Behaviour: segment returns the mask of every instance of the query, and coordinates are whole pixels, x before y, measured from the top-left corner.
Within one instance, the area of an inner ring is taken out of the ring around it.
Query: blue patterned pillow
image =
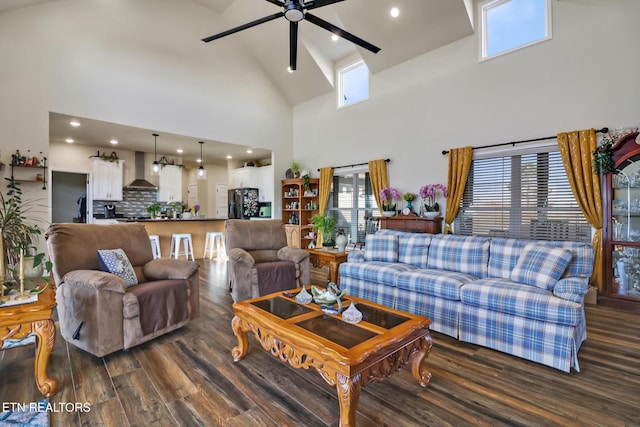
[[[556,283],[562,276],[572,258],[572,253],[569,249],[554,248],[529,244],[524,247],[515,267],[511,272],[510,276],[510,280],[520,283],[531,285],[551,291]]]
[[[397,235],[385,234],[381,235],[375,234],[370,234],[366,236],[365,245],[365,252],[364,257],[366,261],[398,262],[398,249],[399,243]]]
[[[109,272],[122,278],[128,286],[138,285],[138,281],[134,269],[125,253],[122,249],[118,248],[119,249],[107,250],[98,250],[98,260],[101,270]]]

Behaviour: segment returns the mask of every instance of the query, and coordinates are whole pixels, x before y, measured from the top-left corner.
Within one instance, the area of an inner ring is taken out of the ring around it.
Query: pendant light
[[[157,138],[159,135],[155,133],[153,133],[154,139],[154,161],[152,162],[151,169],[151,175],[154,176],[159,176],[160,172],[160,165],[158,161],[157,160]]]
[[[200,180],[205,180],[206,178],[206,170],[203,165],[204,163],[202,151],[204,142],[203,141],[199,141],[201,154],[200,157],[200,165],[197,170],[197,179]]]

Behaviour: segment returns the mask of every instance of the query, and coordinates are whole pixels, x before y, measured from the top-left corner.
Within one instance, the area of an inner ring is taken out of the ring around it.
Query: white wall
[[[59,157],[49,156],[48,116],[50,111],[200,138],[267,148],[283,153],[283,161],[275,167],[284,173],[291,158],[292,146],[292,111],[285,98],[265,76],[258,64],[233,40],[212,47],[200,41],[201,35],[211,33],[212,23],[220,20],[216,13],[193,2],[146,0],[57,0],[0,14],[0,147],[3,162],[8,163],[14,149],[42,151],[56,162]]]
[[[553,2],[553,39],[482,63],[478,62],[478,36],[472,36],[372,76],[370,100],[340,110],[336,109],[335,94],[331,93],[294,107],[294,158],[317,175],[317,167],[346,165],[381,158],[390,158],[389,171],[390,184],[403,191],[417,192],[421,186],[430,183],[447,183],[447,156],[441,155],[441,150],[469,145],[475,146],[555,135],[559,132],[589,128],[640,125],[640,58],[638,44],[640,37],[640,0],[559,0]]]

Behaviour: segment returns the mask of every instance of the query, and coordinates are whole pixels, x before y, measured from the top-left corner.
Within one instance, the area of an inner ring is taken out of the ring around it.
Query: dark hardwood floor
[[[55,412],[51,414],[51,426],[336,426],[339,414],[335,390],[327,385],[317,372],[293,369],[264,351],[251,336],[248,356],[238,363],[233,362],[230,351],[236,342],[230,326],[232,315],[230,295],[227,291],[226,264],[214,261],[201,261],[201,317],[179,330],[128,351],[97,358],[66,343],[59,335],[49,365],[49,373],[61,382],[50,403],[90,403],[90,412]],[[470,425],[493,426],[640,426],[640,316],[597,306],[587,306],[588,339],[578,353],[582,372],[568,374],[488,349],[464,343],[434,332],[432,352],[427,361],[434,376],[429,387],[421,388],[406,367],[387,380],[363,388],[358,405],[357,422],[359,426],[453,426]],[[31,402],[41,399],[33,378],[34,346],[0,352],[0,402]]]

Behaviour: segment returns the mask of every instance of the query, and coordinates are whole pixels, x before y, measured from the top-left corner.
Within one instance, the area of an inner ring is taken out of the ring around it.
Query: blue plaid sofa
[[[427,316],[432,321],[431,329],[464,341],[484,346],[568,372],[573,368],[579,372],[577,353],[586,336],[584,300],[593,266],[593,248],[587,243],[526,240],[470,236],[418,234],[391,230],[380,230],[366,238],[364,251],[353,251],[339,269],[341,285],[349,294],[397,309]]]

